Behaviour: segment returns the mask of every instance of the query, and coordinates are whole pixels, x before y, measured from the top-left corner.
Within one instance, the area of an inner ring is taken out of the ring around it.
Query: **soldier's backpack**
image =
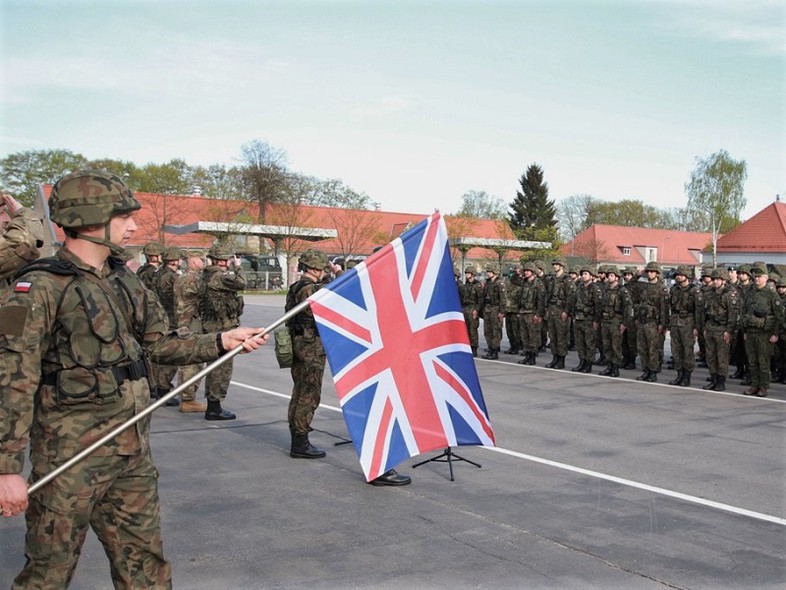
[[[288,368],[292,367],[293,361],[293,350],[292,341],[289,329],[286,326],[274,332],[275,348],[275,356],[280,368]]]

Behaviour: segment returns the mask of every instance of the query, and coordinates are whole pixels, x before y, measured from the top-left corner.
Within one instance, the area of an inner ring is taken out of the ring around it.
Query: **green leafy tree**
[[[183,159],[173,159],[169,162],[164,164],[149,163],[140,168],[133,181],[139,191],[143,192],[170,195],[180,195],[191,194],[193,189],[191,181],[191,169]]]
[[[540,166],[532,163],[519,181],[521,190],[517,191],[515,199],[510,205],[509,222],[510,227],[518,237],[522,237],[525,229],[530,228],[542,229],[552,227],[556,230],[555,207],[554,202],[548,198],[548,185],[544,180],[544,173]]]
[[[243,198],[243,179],[241,169],[235,166],[228,167],[224,165],[214,164],[207,167],[201,166],[192,167],[191,174],[191,180],[194,188],[199,187],[202,195],[212,198],[222,200],[234,199],[239,200]]]
[[[717,241],[720,234],[728,231],[739,223],[739,216],[746,203],[744,195],[744,185],[747,178],[747,165],[744,160],[736,161],[723,149],[705,158],[698,158],[690,179],[684,186],[688,198],[687,209],[707,231],[712,234],[712,244],[713,264],[716,264]]]
[[[24,205],[30,206],[34,203],[40,183],[53,183],[64,174],[84,168],[89,161],[81,154],[62,149],[51,149],[49,150],[34,150],[13,153],[0,160],[0,183],[2,190],[17,198]]]
[[[366,210],[370,209],[372,204],[370,198],[367,194],[356,191],[345,184],[339,179],[330,179],[322,180],[311,177],[312,188],[312,192],[309,198],[309,204],[317,206],[350,209]]]
[[[503,219],[506,215],[506,206],[501,198],[491,195],[484,191],[470,190],[462,195],[462,204],[455,216],[459,217],[485,219]]]

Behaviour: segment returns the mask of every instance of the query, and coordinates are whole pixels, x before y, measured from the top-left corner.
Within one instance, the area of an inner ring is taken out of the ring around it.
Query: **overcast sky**
[[[64,148],[92,158],[110,157],[140,164],[183,158],[190,164],[237,164],[242,144],[258,138],[286,151],[290,169],[324,178],[339,178],[388,210],[421,213],[457,211],[465,191],[483,190],[508,202],[514,198],[520,176],[532,162],[542,166],[554,200],[582,193],[613,201],[631,197],[659,207],[684,207],[684,187],[696,160],[723,149],[748,163],[746,218],[786,193],[785,110],[786,3],[781,0],[601,1],[597,0],[251,1],[67,1],[2,0],[1,157],[22,150]]]

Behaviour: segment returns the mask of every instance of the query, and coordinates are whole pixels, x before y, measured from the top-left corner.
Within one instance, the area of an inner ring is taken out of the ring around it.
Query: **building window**
[[[648,249],[648,254],[647,259],[649,262],[656,261],[656,250],[652,248]]]
[[[623,255],[628,256],[630,256],[631,252],[631,248],[627,247],[623,247],[622,250]]]

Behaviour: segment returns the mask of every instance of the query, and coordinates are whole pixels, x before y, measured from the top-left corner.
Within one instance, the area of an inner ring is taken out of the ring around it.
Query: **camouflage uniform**
[[[689,280],[691,270],[684,266],[679,266],[676,274],[685,278],[685,285],[676,282],[670,289],[669,301],[671,314],[669,324],[671,339],[671,348],[674,361],[674,367],[677,371],[677,377],[668,383],[673,385],[690,386],[691,374],[694,368],[694,348],[698,334],[703,330],[702,324],[704,314],[702,292],[698,286],[692,285]]]
[[[744,337],[745,329],[741,322],[738,322],[736,328],[730,352],[731,362],[737,368],[731,378],[736,379],[742,379],[742,385],[750,385],[750,379],[746,354]],[[735,287],[738,293],[740,311],[744,308],[747,299],[755,288],[750,276],[750,265],[741,265],[738,271],[739,280]]]
[[[622,368],[626,370],[636,370],[636,359],[638,352],[638,346],[637,342],[638,332],[637,327],[635,322],[631,322],[628,328],[623,335],[623,342],[622,346],[624,363]],[[640,300],[639,287],[642,283],[638,280],[639,276],[637,267],[630,266],[623,269],[623,274],[624,280],[623,285],[630,295],[634,308],[637,306]]]
[[[619,281],[609,282],[606,289],[602,291],[600,305],[595,319],[602,327],[603,356],[609,363],[606,369],[598,374],[615,377],[619,377],[619,368],[622,362],[622,338],[624,332],[632,321],[633,313],[633,304],[628,290],[620,285]],[[607,272],[616,276],[617,270],[609,269]]]
[[[170,267],[169,263],[175,261],[180,262],[182,255],[180,248],[166,248],[163,260],[164,264],[158,269],[152,282],[154,290],[169,319],[170,326],[176,327],[178,324],[175,310],[174,289],[174,282],[179,275],[177,271]],[[157,363],[153,365],[155,392],[154,397],[159,398],[165,395],[173,389],[173,382],[178,370],[177,365],[161,365]],[[171,398],[166,405],[177,406],[179,401],[175,398]]]
[[[40,221],[30,209],[22,208],[13,214],[0,233],[0,294],[7,286],[7,282],[23,266],[39,257],[38,247],[43,246],[43,229]]]
[[[533,263],[529,262],[523,265],[524,278],[521,283],[517,305],[517,311],[524,357],[518,364],[534,365],[541,342],[541,328],[545,311],[545,288],[542,282],[535,274],[536,268]]]
[[[569,331],[568,300],[571,295],[573,284],[569,276],[565,273],[566,263],[563,258],[555,258],[552,264],[561,266],[558,275],[556,270],[555,274],[548,283],[546,291],[546,315],[553,359],[546,367],[560,369],[564,368],[564,361],[567,354],[569,343]]]
[[[506,297],[504,284],[499,278],[499,268],[497,264],[490,263],[485,266],[486,273],[493,273],[493,277],[487,279],[484,284],[483,299],[481,307],[481,316],[484,321],[484,335],[489,352],[482,358],[489,359],[498,359],[502,335],[502,326]]]
[[[175,325],[181,328],[185,327],[195,333],[203,333],[204,330],[199,312],[201,293],[203,269],[190,268],[182,275],[177,277],[174,283],[175,317],[176,321]],[[194,376],[203,368],[202,363],[180,367],[179,382],[182,384]],[[200,382],[198,381],[181,391],[181,402],[195,402]],[[181,406],[181,410],[189,405]]]
[[[120,258],[109,258],[102,269],[94,269],[68,250],[67,245],[55,257],[38,261],[27,268],[2,300],[0,326],[0,474],[21,474],[28,442],[34,482],[148,406],[150,393],[146,358],[162,362],[191,363],[216,359],[221,353],[216,336],[171,331],[166,315],[158,302]],[[171,588],[171,570],[163,555],[157,489],[157,471],[150,457],[148,418],[127,429],[30,497],[26,518],[26,563],[12,588],[66,588],[72,577],[89,526],[95,531],[110,560],[112,579],[116,588]],[[61,178],[52,189],[49,212],[53,221],[65,227],[68,237],[109,245],[114,254],[123,250],[108,241],[108,222],[113,216],[140,209],[137,201],[118,177],[102,172],[80,171]],[[107,240],[78,233],[71,229],[106,224]]]
[[[777,371],[776,376],[776,381],[780,383],[786,383],[786,323],[784,321],[778,334],[779,338],[775,345],[774,358]],[[786,306],[786,277],[780,277],[776,284],[776,291],[781,299],[782,306]]]
[[[580,271],[582,277],[575,289],[571,294],[568,303],[568,309],[572,318],[576,345],[580,364],[572,370],[576,372],[590,373],[597,345],[597,318],[601,300],[601,290],[592,280],[593,271],[587,266],[583,266]],[[586,271],[588,280],[584,280]]]
[[[473,356],[477,356],[479,341],[478,329],[480,320],[479,321],[478,312],[483,296],[483,287],[481,283],[475,279],[475,266],[466,266],[465,271],[466,282],[461,293],[461,302],[464,316],[469,336],[470,344]]]
[[[505,328],[510,347],[504,354],[518,354],[522,349],[521,337],[519,323],[518,312],[518,297],[521,286],[521,278],[518,273],[519,269],[515,268],[511,270],[511,275],[505,279],[505,289],[506,293],[505,302]]]
[[[214,245],[208,254],[214,263],[203,271],[201,288],[200,311],[204,331],[208,332],[230,329],[238,326],[244,307],[243,297],[238,293],[246,287],[246,279],[240,267],[233,272],[222,266],[216,261],[232,259],[232,252],[227,245]],[[221,420],[235,419],[235,415],[221,408],[221,403],[226,397],[233,369],[233,361],[229,360],[206,376],[205,389],[208,407],[205,415],[206,419]]]
[[[756,284],[755,288],[745,300],[741,318],[741,322],[745,330],[745,340],[746,354],[750,369],[751,387],[743,393],[748,395],[766,396],[771,382],[770,362],[773,349],[772,338],[777,336],[781,329],[784,320],[783,309],[779,295],[765,285]],[[754,276],[762,276],[767,274],[766,267],[755,266],[750,270]]]
[[[663,337],[668,326],[669,318],[668,290],[660,279],[660,269],[657,263],[649,262],[645,268],[645,272],[652,271],[657,271],[656,279],[639,285],[640,300],[634,311],[638,329],[638,353],[641,359],[644,371],[636,380],[653,382],[657,381],[657,374],[660,370],[663,356]]]
[[[292,339],[293,359],[291,370],[293,389],[288,409],[288,422],[292,440],[291,456],[298,458],[320,458],[325,456],[325,452],[311,444],[308,438],[314,414],[321,401],[321,391],[326,359],[326,355],[313,313],[308,305],[302,311],[286,322]],[[300,261],[305,271],[299,280],[290,285],[287,296],[285,310],[289,311],[304,301],[322,287],[318,271],[327,264],[327,257],[322,253],[311,249],[301,254]]]
[[[720,282],[727,277],[723,269],[714,269],[711,274],[714,284],[714,288],[704,294],[703,303],[703,323],[705,338],[705,357],[710,375],[710,381],[702,389],[720,391],[725,391],[725,382],[728,372],[730,344],[735,331],[739,313],[739,296],[737,290]]]
[[[147,258],[145,263],[137,269],[137,274],[140,279],[148,289],[155,291],[155,276],[160,267],[160,264],[151,262],[153,255],[157,258],[163,255],[163,246],[156,242],[152,242],[143,247],[143,252]]]

